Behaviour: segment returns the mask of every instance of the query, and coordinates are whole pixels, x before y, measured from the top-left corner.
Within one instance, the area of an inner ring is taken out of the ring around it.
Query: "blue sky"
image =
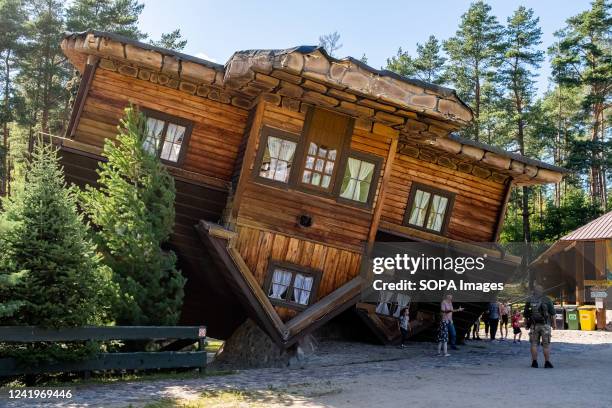
[[[470,1],[456,0],[402,1],[387,1],[379,0],[375,2],[318,0],[301,1],[177,0],[144,0],[145,7],[141,17],[141,29],[156,38],[163,32],[171,31],[178,27],[189,42],[184,52],[224,64],[235,50],[262,48],[287,48],[292,46],[317,44],[319,35],[335,31],[340,33],[343,46],[338,52],[339,57],[350,55],[359,59],[365,52],[369,64],[377,68],[385,65],[387,58],[395,54],[399,46],[413,54],[418,42],[424,42],[431,33],[440,39],[447,39],[455,33],[461,15],[469,8]],[[590,0],[528,0],[522,1],[502,0],[488,1],[499,20],[504,23],[509,15],[520,5],[533,8],[540,21],[543,32],[543,48],[553,43],[553,33],[564,25],[566,19],[590,7]],[[545,92],[550,71],[547,60],[539,72],[538,89]]]

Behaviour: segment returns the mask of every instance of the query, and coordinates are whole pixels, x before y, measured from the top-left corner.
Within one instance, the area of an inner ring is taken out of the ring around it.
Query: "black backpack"
[[[542,296],[538,298],[532,298],[530,301],[530,320],[534,323],[548,323],[549,313],[547,305],[543,296]]]

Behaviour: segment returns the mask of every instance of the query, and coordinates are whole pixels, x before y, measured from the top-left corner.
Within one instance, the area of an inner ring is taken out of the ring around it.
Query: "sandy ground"
[[[268,369],[246,370],[231,375],[184,380],[164,380],[77,387],[73,401],[57,401],[46,404],[12,404],[7,406],[106,407],[144,406],[148,403],[161,400],[170,406],[207,407],[381,407],[422,407],[485,408],[524,406],[560,408],[571,407],[612,408],[612,332],[555,331],[553,335],[553,369],[534,369],[530,367],[529,347],[526,343],[472,341],[447,358],[435,356],[435,344],[413,343],[406,349],[354,343],[322,342],[318,352],[300,369]]]

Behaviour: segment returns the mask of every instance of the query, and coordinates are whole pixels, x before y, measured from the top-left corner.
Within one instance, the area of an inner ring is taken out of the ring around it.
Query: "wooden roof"
[[[305,103],[341,112],[370,123],[380,123],[396,130],[400,135],[399,149],[410,150],[415,143],[423,156],[432,157],[427,148],[454,159],[442,161],[461,170],[465,168],[479,177],[499,179],[511,177],[517,185],[541,184],[559,182],[565,173],[564,169],[455,136],[451,133],[464,127],[473,120],[473,112],[451,89],[404,77],[386,70],[378,70],[352,58],[336,59],[329,56],[320,46],[302,46],[281,50],[248,50],[234,53],[225,66],[175,51],[152,46],[111,33],[90,30],[82,33],[66,33],[61,48],[73,64],[82,71],[88,58],[92,56],[100,58],[99,67],[118,71],[123,74],[148,80],[207,98],[249,109],[261,99],[295,109]]]

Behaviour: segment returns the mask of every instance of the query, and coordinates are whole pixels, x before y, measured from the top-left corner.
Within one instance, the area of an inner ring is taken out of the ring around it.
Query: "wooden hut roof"
[[[567,241],[588,240],[588,241],[612,239],[612,210],[596,219],[581,227],[561,238],[562,241]]]
[[[443,163],[456,168],[461,162],[473,167],[469,171],[480,177],[500,179],[512,177],[517,185],[541,184],[561,181],[564,169],[453,135],[452,132],[463,128],[473,120],[473,113],[452,89],[401,76],[386,70],[377,70],[353,58],[337,59],[329,56],[323,48],[315,46],[301,46],[280,50],[251,50],[235,52],[224,66],[219,64],[178,52],[135,41],[116,34],[91,30],[80,33],[66,33],[61,48],[73,64],[82,71],[89,56],[100,58],[100,66],[136,77],[157,78],[158,83],[201,96],[249,109],[261,98],[289,105],[293,102],[298,101],[339,111],[360,119],[389,126],[400,133],[400,148],[421,154],[429,160],[432,156],[427,150],[447,156],[452,156],[452,160],[442,159]]]

